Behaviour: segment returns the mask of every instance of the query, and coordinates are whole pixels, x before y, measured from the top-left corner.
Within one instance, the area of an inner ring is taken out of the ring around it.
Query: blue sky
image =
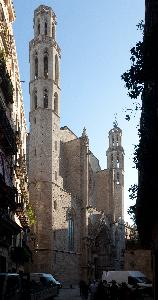
[[[129,221],[126,211],[128,207],[131,203],[128,198],[128,189],[130,185],[137,182],[137,173],[132,160],[134,144],[138,141],[136,127],[139,121],[139,114],[132,118],[130,122],[125,121],[125,108],[132,108],[132,100],[127,96],[127,92],[121,79],[121,74],[129,68],[130,64],[130,49],[141,37],[141,33],[137,30],[136,25],[140,20],[144,18],[144,1],[142,0],[76,0],[59,0],[49,1],[29,0],[25,1],[13,0],[16,14],[16,20],[14,24],[14,31],[19,62],[20,75],[21,79],[25,81],[22,85],[25,111],[28,125],[29,103],[29,42],[33,37],[33,12],[41,3],[52,7],[57,17],[57,41],[61,49],[61,126],[67,125],[76,135],[81,136],[84,125],[86,127],[90,142],[90,147],[95,156],[99,159],[102,169],[106,168],[106,151],[108,147],[108,132],[112,128],[115,114],[117,113],[118,124],[123,132],[123,145],[125,152],[125,219]]]

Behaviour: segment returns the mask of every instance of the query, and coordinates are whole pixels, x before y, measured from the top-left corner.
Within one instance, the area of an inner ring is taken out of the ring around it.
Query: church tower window
[[[56,92],[54,95],[54,109],[55,113],[59,114],[58,113],[58,95]]]
[[[119,173],[117,171],[117,176],[116,183],[119,184],[120,184],[120,182]]]
[[[117,167],[118,169],[120,164],[119,161],[119,155],[117,155]]]
[[[45,22],[45,35],[47,35],[47,22]]]
[[[35,89],[34,94],[34,109],[37,109],[37,91]]]
[[[39,78],[38,77],[38,55],[36,51],[35,56],[35,61],[34,59],[35,68],[35,79]]]
[[[69,213],[68,218],[68,249],[70,250],[74,250],[74,221],[73,214]]]
[[[55,80],[56,84],[58,84],[59,76],[59,66],[58,57],[59,56],[55,55]]]
[[[54,40],[55,38],[55,28],[53,24],[52,26],[52,36]]]
[[[48,91],[46,88],[44,91],[44,99],[43,97],[44,105],[43,103],[44,108],[48,108]]]
[[[40,32],[40,20],[38,20],[37,31],[39,36]]]
[[[45,52],[44,57],[44,77],[47,78],[48,78],[48,56],[47,52]]]

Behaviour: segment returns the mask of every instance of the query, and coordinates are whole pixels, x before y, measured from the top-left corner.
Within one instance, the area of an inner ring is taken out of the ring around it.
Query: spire
[[[115,119],[113,123],[113,127],[116,128],[118,127],[117,114],[117,113],[114,114],[115,118]]]
[[[82,136],[83,137],[88,137],[87,134],[85,126],[83,129]]]
[[[89,141],[88,137],[85,126],[83,129],[82,136],[81,135],[82,141],[83,141],[85,145],[89,145]]]

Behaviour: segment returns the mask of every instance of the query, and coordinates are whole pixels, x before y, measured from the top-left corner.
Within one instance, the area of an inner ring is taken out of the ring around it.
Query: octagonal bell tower
[[[115,210],[111,213],[113,214],[115,220],[118,220],[119,218],[124,219],[124,150],[122,146],[122,131],[118,126],[117,122],[115,120],[114,124],[114,128],[109,131],[109,147],[106,154],[107,156],[107,169],[111,170],[111,173],[113,177],[113,194],[111,198],[113,210]]]
[[[29,185],[30,201],[34,209],[36,217],[36,222],[34,226],[35,239],[34,252],[34,270],[39,271],[53,273],[53,215],[52,211],[53,187],[53,183],[58,187],[60,178],[59,173],[60,133],[60,72],[59,68],[60,54],[60,49],[56,41],[56,16],[50,7],[41,4],[34,12],[34,37],[29,46],[30,70],[30,116],[29,153]]]

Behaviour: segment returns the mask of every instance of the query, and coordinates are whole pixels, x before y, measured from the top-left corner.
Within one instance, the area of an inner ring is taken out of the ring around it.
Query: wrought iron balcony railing
[[[17,193],[17,189],[13,186],[11,187],[7,185],[6,184],[2,175],[0,173],[0,208],[5,209],[10,208],[11,211],[15,211],[17,206],[17,198],[18,194]]]
[[[16,154],[17,151],[16,140],[15,134],[12,128],[4,110],[0,106],[0,130],[1,134],[0,135],[0,143],[4,149],[7,154]]]

